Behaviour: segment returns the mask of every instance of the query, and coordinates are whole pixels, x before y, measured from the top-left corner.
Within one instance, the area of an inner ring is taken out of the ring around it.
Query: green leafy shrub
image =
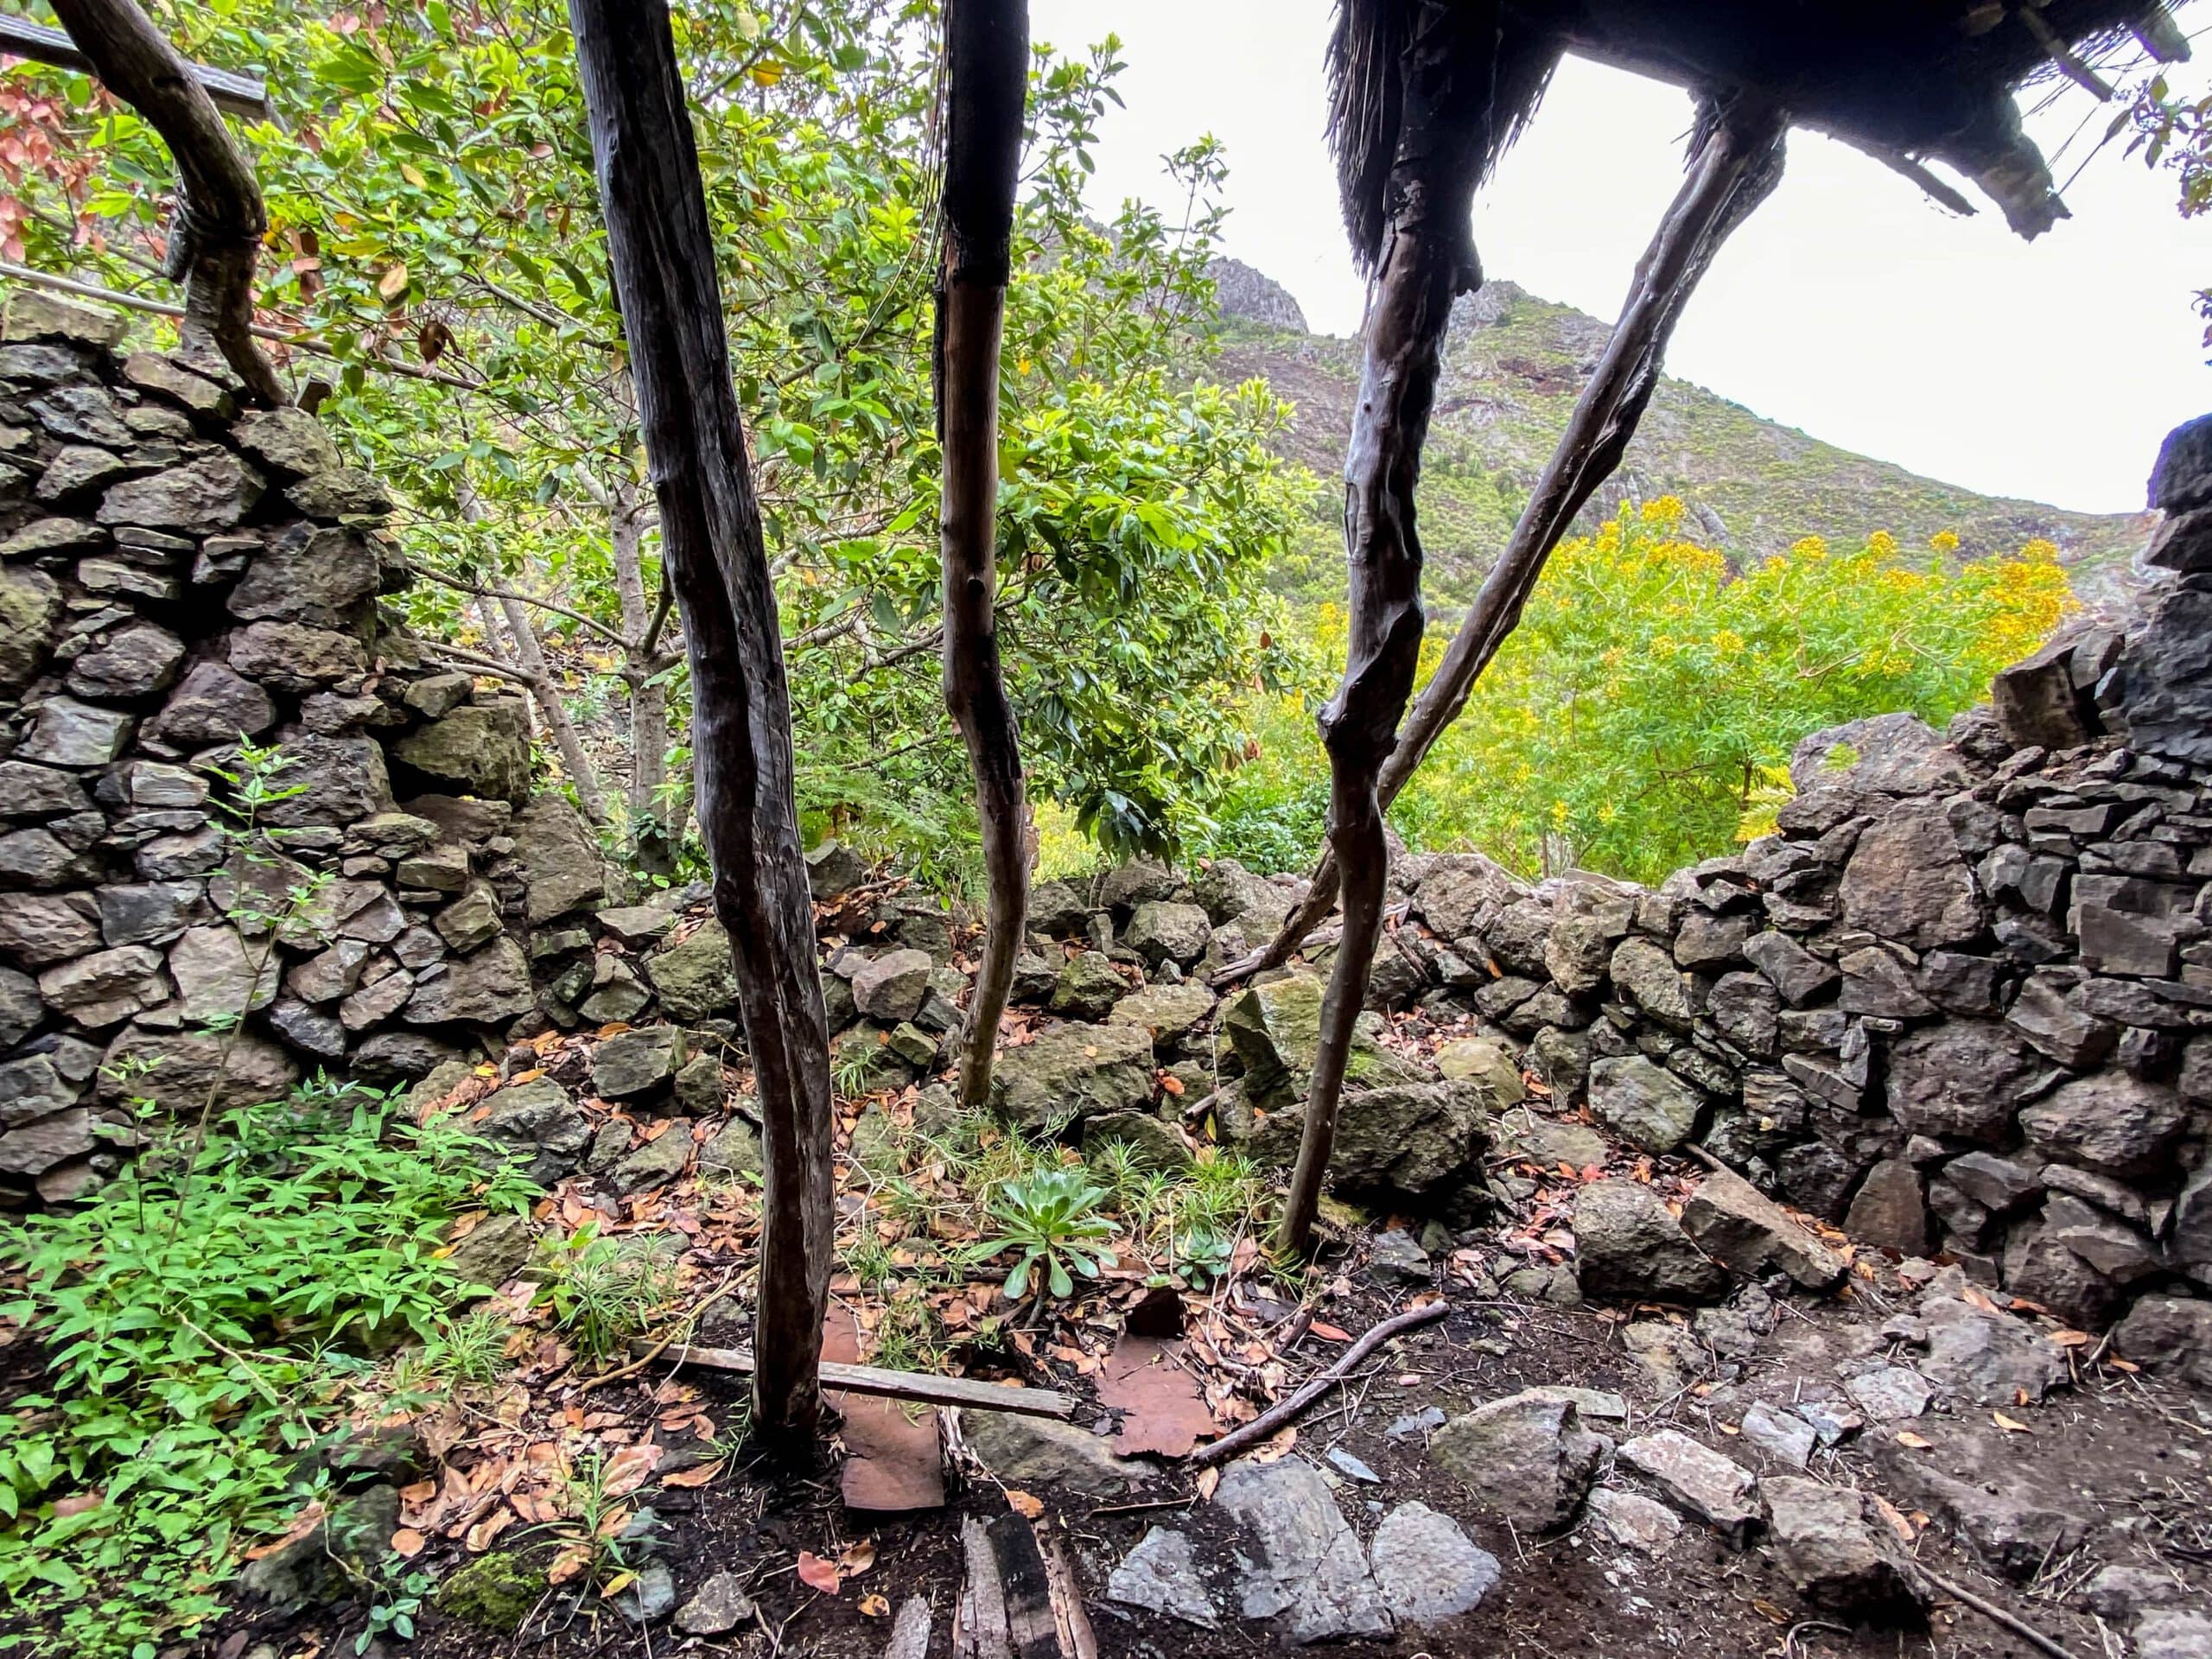
[[[161,1637],[191,1630],[221,1610],[215,1593],[240,1545],[281,1525],[308,1490],[300,1454],[324,1433],[365,1351],[397,1335],[436,1336],[461,1287],[436,1255],[447,1224],[464,1207],[522,1208],[533,1191],[506,1170],[498,1153],[446,1119],[417,1127],[383,1092],[315,1083],[284,1100],[221,1113],[197,1137],[187,1125],[154,1140],[128,1172],[83,1207],[34,1216],[0,1236],[0,1266],[21,1276],[22,1288],[0,1311],[44,1346],[48,1367],[39,1389],[0,1410],[0,1585],[35,1634],[11,1638],[35,1652],[85,1659],[153,1655]]]

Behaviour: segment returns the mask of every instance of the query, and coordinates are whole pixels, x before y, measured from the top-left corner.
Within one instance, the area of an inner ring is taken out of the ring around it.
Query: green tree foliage
[[[1990,674],[2032,650],[2074,604],[2050,543],[2030,543],[2018,556],[1950,563],[1954,537],[1914,559],[1879,531],[1854,552],[1835,551],[1812,537],[1743,572],[1685,536],[1682,503],[1662,497],[1557,550],[1519,626],[1477,687],[1467,709],[1398,799],[1392,819],[1413,845],[1431,849],[1478,848],[1529,874],[1574,863],[1651,882],[1763,830],[1788,790],[1786,761],[1808,733],[1863,715],[1908,709],[1939,725],[1985,695]],[[1288,697],[1270,699],[1259,761],[1242,770],[1214,849],[1274,868],[1317,846],[1327,799],[1325,768],[1306,705]],[[1319,649],[1341,661],[1343,615],[1325,607],[1313,624]],[[1427,645],[1424,668],[1432,667],[1449,632],[1437,627]]]
[[[402,532],[419,568],[475,587],[520,584],[601,626],[549,619],[593,651],[626,637],[610,517],[644,500],[645,466],[627,389],[564,10],[554,0],[324,12],[289,0],[155,5],[157,20],[196,55],[267,75],[279,118],[245,129],[274,221],[264,315],[337,355],[335,369],[295,359],[336,384],[324,411],[351,452],[402,495]],[[791,658],[804,804],[822,823],[899,836],[925,855],[964,842],[965,766],[936,690],[936,451],[929,378],[934,213],[933,0],[880,0],[775,9],[713,0],[677,16],[722,264],[734,367],[752,430]],[[1296,523],[1298,494],[1265,446],[1285,411],[1262,388],[1190,384],[1207,356],[1222,157],[1205,142],[1173,159],[1188,196],[1176,221],[1136,202],[1101,226],[1079,199],[1120,65],[1112,39],[1084,57],[1038,54],[1005,354],[1001,628],[1033,785],[1115,849],[1166,848],[1199,828],[1245,735],[1235,721],[1243,686],[1278,681],[1281,663],[1262,644],[1260,575]],[[141,288],[164,238],[170,168],[154,134],[83,77],[44,71],[0,115],[20,144],[0,218],[34,264]],[[418,589],[416,620],[468,643],[461,593]],[[640,562],[647,594],[659,582],[649,526]]]

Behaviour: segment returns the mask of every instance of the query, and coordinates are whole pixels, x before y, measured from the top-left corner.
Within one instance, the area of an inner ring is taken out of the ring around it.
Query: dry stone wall
[[[410,582],[380,486],[342,461],[321,423],[302,410],[239,411],[232,390],[151,352],[119,353],[121,318],[32,290],[15,291],[0,321],[0,1207],[72,1198],[113,1170],[135,1138],[134,1098],[179,1111],[270,1097],[312,1067],[391,1081],[477,1052],[519,1021],[627,1016],[645,1003],[633,972],[594,967],[599,929],[556,925],[601,899],[605,878],[593,840],[563,800],[531,797],[531,718],[523,701],[432,664],[382,601]],[[284,760],[258,807],[241,742],[274,748]]]

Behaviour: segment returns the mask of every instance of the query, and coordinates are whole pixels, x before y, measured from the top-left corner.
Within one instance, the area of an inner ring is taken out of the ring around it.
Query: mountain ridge
[[[1807,534],[1854,546],[1877,530],[1889,531],[1907,549],[1924,548],[1940,531],[1957,534],[1961,558],[2015,551],[2035,537],[2055,543],[2084,604],[2105,608],[2125,601],[2143,582],[2137,561],[2155,523],[2155,514],[2093,514],[1967,490],[1844,448],[1764,417],[1694,383],[1664,376],[1622,467],[1584,510],[1579,530],[1611,515],[1623,502],[1674,493],[1691,505],[1701,537],[1739,563],[1780,551]],[[1446,603],[1465,602],[1503,543],[1611,330],[1602,321],[1496,278],[1455,305],[1419,499],[1433,594]],[[1297,410],[1276,448],[1325,480],[1339,476],[1358,385],[1358,340],[1312,333],[1294,296],[1256,268],[1224,257],[1213,266],[1222,320],[1216,374],[1227,378],[1263,378]],[[1338,554],[1325,526],[1292,551],[1279,584],[1292,591],[1335,592]]]

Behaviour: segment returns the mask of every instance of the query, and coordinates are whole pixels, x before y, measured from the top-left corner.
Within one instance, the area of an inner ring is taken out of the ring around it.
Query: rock
[[[1428,1286],[1432,1277],[1431,1257],[1420,1243],[1402,1230],[1389,1229],[1373,1236],[1369,1258],[1370,1273],[1382,1282]]]
[[[168,1001],[168,988],[162,976],[162,958],[159,953],[143,946],[127,946],[96,951],[40,974],[38,993],[48,1006],[89,1029],[99,1029],[115,1024]]]
[[[422,726],[392,747],[392,758],[438,784],[483,797],[521,804],[531,797],[531,752],[527,705],[519,699],[502,697],[460,706],[439,721]],[[532,804],[531,812],[552,815],[563,810],[550,795]],[[545,919],[555,912],[531,917],[532,920]],[[518,839],[528,837],[527,823]],[[531,846],[525,861],[538,849]]]
[[[625,1099],[648,1095],[671,1082],[687,1058],[685,1039],[681,1027],[664,1025],[620,1033],[604,1040],[594,1052],[591,1074],[594,1091],[607,1099]]]
[[[470,1132],[517,1154],[521,1174],[541,1186],[550,1186],[572,1170],[593,1137],[589,1121],[561,1085],[551,1077],[542,1077],[520,1084],[511,1084],[485,1097],[492,1110],[482,1119],[468,1123]]]
[[[1911,1033],[1890,1052],[1888,1097],[1892,1113],[1909,1130],[1926,1135],[1954,1136],[1999,1146],[2008,1137],[2015,1109],[2050,1084],[2051,1068],[2003,1027],[1986,1021],[1951,1020]]]
[[[1327,1455],[1328,1462],[1341,1473],[1362,1484],[1376,1485],[1382,1484],[1382,1478],[1368,1465],[1340,1446],[1331,1448]]]
[[[1818,1439],[1813,1426],[1793,1413],[1770,1406],[1763,1402],[1756,1402],[1745,1411],[1738,1427],[1742,1439],[1780,1462],[1801,1471],[1805,1470]]]
[[[262,495],[263,479],[233,455],[219,452],[196,462],[115,484],[105,494],[96,515],[102,525],[125,524],[202,534],[236,526]]]
[[[1118,1111],[1086,1118],[1083,1124],[1083,1147],[1086,1158],[1096,1164],[1106,1147],[1115,1146],[1126,1147],[1136,1169],[1150,1172],[1182,1173],[1192,1165],[1192,1154],[1175,1128],[1159,1116],[1143,1111]]]
[[[700,1149],[696,1164],[701,1173],[733,1180],[760,1177],[764,1172],[763,1147],[757,1129],[742,1117],[733,1116],[721,1130]]]
[[[1553,923],[1543,946],[1542,966],[1561,991],[1571,996],[1588,995],[1604,983],[1616,936],[1599,918],[1580,914],[1562,914]]]
[[[632,1150],[618,1162],[611,1173],[609,1183],[617,1193],[626,1197],[662,1185],[681,1174],[691,1161],[694,1143],[689,1122],[679,1118],[670,1121],[663,1133]]]
[[[53,645],[62,609],[60,590],[54,580],[41,570],[13,565],[0,565],[0,688],[16,688],[28,684],[40,671]]]
[[[98,950],[102,941],[92,894],[11,894],[0,906],[0,948],[24,966],[34,969]]]
[[[0,967],[0,1050],[10,1049],[37,1027],[42,1013],[35,982],[29,976],[5,967]]]
[[[1194,980],[1179,984],[1150,985],[1115,1002],[1106,1017],[1108,1024],[1140,1027],[1151,1031],[1157,1046],[1168,1050],[1182,1041],[1194,1027],[1212,1013],[1217,1000],[1205,985]]]
[[[1145,1111],[1152,1098],[1154,1062],[1150,1033],[1136,1027],[1070,1024],[1045,1032],[1027,1045],[1003,1051],[994,1069],[990,1089],[992,1109],[1014,1123],[1035,1130],[1054,1122],[1121,1111]]]
[[[344,633],[285,621],[255,621],[231,634],[227,652],[230,665],[240,674],[281,691],[302,694],[366,673],[367,661],[360,642]]]
[[[41,1176],[69,1160],[92,1152],[96,1146],[91,1111],[82,1109],[68,1109],[27,1122],[0,1135],[0,1174]]]
[[[109,1044],[100,1063],[102,1103],[113,1104],[143,1096],[168,1112],[198,1111],[212,1101],[215,1111],[261,1104],[283,1097],[298,1080],[298,1068],[283,1049],[251,1033],[154,1032],[135,1027],[125,1029]]]
[[[547,1592],[544,1572],[525,1568],[511,1551],[493,1551],[459,1566],[438,1587],[434,1605],[452,1618],[493,1631],[510,1634],[518,1629]]]
[[[250,946],[237,929],[227,925],[207,925],[186,929],[169,950],[167,965],[178,989],[184,1019],[194,1025],[234,1020],[273,1001],[278,989],[280,963],[266,941]]]
[[[119,344],[128,327],[124,314],[111,308],[90,304],[28,286],[16,286],[6,293],[4,318],[0,320],[0,339],[10,342],[53,339],[104,349]]]
[[[433,928],[448,948],[466,954],[499,937],[503,931],[496,893],[487,882],[472,881],[459,897],[440,911],[433,919]]]
[[[1573,1214],[1577,1278],[1586,1296],[1604,1300],[1695,1303],[1714,1300],[1726,1294],[1730,1281],[1724,1269],[1694,1244],[1656,1193],[1646,1184],[1627,1179],[1607,1179],[1585,1184],[1577,1190]]]
[[[1714,1170],[1706,1176],[1684,1207],[1681,1230],[1707,1253],[1745,1277],[1760,1278],[1779,1268],[1803,1288],[1824,1291],[1840,1281],[1848,1268],[1843,1259],[1742,1178],[1725,1170]]]
[[[503,1022],[531,1010],[536,1005],[527,962],[518,944],[503,936],[467,956],[452,959],[445,974],[417,984],[405,1007],[405,1018],[412,1024],[429,1025],[460,1022],[486,1024]]]
[[[1230,1002],[1220,1023],[1245,1067],[1244,1092],[1252,1103],[1272,1111],[1302,1104],[1309,1090],[1324,985],[1319,976],[1300,974],[1249,988]],[[1355,1029],[1344,1079],[1347,1090],[1421,1081],[1418,1067],[1380,1046],[1369,1015]]]
[[[1217,1629],[1218,1617],[1211,1595],[1199,1572],[1189,1539],[1181,1532],[1154,1525],[1108,1577],[1107,1599],[1116,1603],[1160,1613],[1208,1630]]]
[[[675,1628],[687,1635],[702,1637],[723,1635],[755,1620],[755,1604],[744,1589],[745,1580],[737,1573],[724,1571],[714,1573],[675,1615]]]
[[[1925,1254],[1929,1247],[1927,1210],[1919,1173],[1904,1159],[1888,1159],[1877,1163],[1860,1186],[1844,1219],[1844,1230],[1857,1241],[1909,1256]]]
[[[1205,910],[1196,905],[1151,899],[1137,905],[1125,931],[1125,943],[1148,963],[1155,966],[1168,961],[1188,965],[1204,953],[1212,933]]]
[[[1794,1008],[1807,1007],[1839,983],[1840,976],[1834,967],[1811,954],[1789,935],[1776,930],[1758,933],[1745,942],[1744,954],[1773,985],[1783,1001]]]
[[[1850,1378],[1845,1384],[1845,1390],[1870,1421],[1888,1423],[1909,1421],[1923,1414],[1933,1398],[1934,1388],[1920,1373],[1906,1366],[1887,1366]]]
[[[400,1501],[396,1489],[380,1483],[334,1499],[323,1523],[247,1564],[238,1575],[238,1586],[247,1596],[285,1614],[330,1605],[350,1596],[356,1583],[375,1580],[383,1563],[391,1557],[391,1537],[398,1528]]]
[[[28,733],[16,750],[15,759],[83,770],[103,766],[118,757],[128,743],[135,722],[129,715],[59,695],[41,703]]]
[[[185,652],[183,642],[169,631],[153,623],[142,620],[129,623],[102,637],[99,644],[73,662],[67,681],[70,690],[82,696],[128,702],[149,696],[168,685]]]
[[[1677,1032],[1689,1028],[1694,1013],[1689,977],[1678,969],[1672,957],[1662,947],[1647,938],[1631,938],[1623,942],[1611,955],[1611,973],[1617,990],[1634,1001],[1649,1018]]]
[[[124,378],[133,385],[154,392],[198,415],[226,420],[232,415],[233,404],[230,394],[214,382],[188,370],[168,357],[152,352],[141,351],[130,353],[122,365]]]
[[[928,954],[919,950],[903,949],[891,951],[865,963],[852,977],[853,1000],[861,1014],[893,1026],[914,1019],[928,993],[935,964]]]
[[[665,1564],[652,1563],[642,1567],[629,1587],[615,1598],[614,1607],[629,1624],[643,1626],[667,1616],[677,1605],[677,1595],[671,1569]]]
[[[1796,1477],[1776,1477],[1760,1483],[1771,1527],[1773,1551],[1796,1589],[1817,1608],[1885,1623],[1916,1622],[1921,1608],[1916,1583],[1887,1528],[1868,1523],[1865,1499],[1859,1491]]]
[[[2020,661],[1998,671],[1991,683],[1991,696],[2004,737],[2015,747],[2072,748],[2086,742],[2101,728],[2093,698],[2074,683],[2074,658],[2076,639],[2061,636]]]
[[[1251,1554],[1237,1555],[1241,1613],[1247,1619],[1280,1618],[1282,1633],[1299,1645],[1354,1637],[1381,1638],[1392,1633],[1392,1622],[1358,1542],[1316,1468],[1294,1454],[1268,1465],[1241,1459],[1225,1471],[1213,1501],[1240,1526]]]
[[[2069,1380],[2069,1372],[2060,1351],[2037,1336],[2031,1327],[2006,1314],[1987,1312],[1955,1297],[1938,1296],[1924,1300],[1920,1310],[1929,1329],[1929,1348],[1919,1369],[1942,1389],[1972,1403],[2010,1408],[2024,1395],[2031,1404]]]
[[[2132,1631],[2136,1659],[2199,1659],[2212,1649],[2212,1615],[2191,1610],[2162,1609],[2144,1613],[2136,1621]]]
[[[279,474],[300,476],[333,470],[341,463],[334,444],[315,416],[296,406],[250,410],[235,421],[232,432],[238,445],[250,455]]]
[[[201,661],[189,668],[149,727],[152,733],[167,741],[184,746],[222,743],[261,734],[276,721],[274,705],[264,690],[220,662]]]
[[[2151,1370],[2171,1374],[2200,1388],[2212,1388],[2212,1301],[2152,1294],[2139,1299],[2113,1332],[2113,1344],[2121,1356]]]
[[[1652,1556],[1663,1555],[1679,1535],[1682,1522],[1673,1510],[1643,1495],[1608,1487],[1594,1491],[1589,1497],[1589,1510],[1595,1523],[1618,1543]]]
[[[2187,1118],[2180,1096],[2164,1084],[2111,1071],[2071,1078],[2043,1099],[2021,1109],[2018,1120],[2031,1145],[2042,1154],[2121,1177],[2143,1177],[2160,1168]]]
[[[1623,1444],[1618,1453],[1619,1463],[1653,1481],[1673,1504],[1711,1526],[1733,1548],[1743,1548],[1759,1517],[1753,1477],[1734,1461],[1673,1429],[1662,1429]]]
[[[1035,882],[1030,892],[1027,921],[1031,931],[1053,939],[1083,935],[1090,911],[1084,895],[1073,885],[1062,880]]]
[[[366,604],[379,592],[380,573],[376,550],[359,531],[296,522],[270,535],[264,550],[252,560],[226,601],[231,614],[244,620],[275,620],[342,632],[356,626]]]
[[[1545,1532],[1567,1524],[1580,1504],[1606,1447],[1602,1438],[1583,1428],[1576,1406],[1565,1399],[1526,1392],[1494,1401],[1450,1421],[1429,1440],[1428,1459],[1462,1483],[1475,1497],[1477,1507],[1526,1531]]]
[[[2207,736],[2209,717],[2212,717],[2212,595],[2190,586],[2176,586],[2159,601],[2147,621],[2130,639],[2120,702],[2123,717],[2132,743],[2138,748],[2196,766],[2212,763],[2212,739]]]
[[[1593,1061],[1591,1070],[1588,1102],[1593,1116],[1641,1149],[1659,1154],[1671,1152],[1694,1135],[1706,1103],[1702,1093],[1638,1053]]]
[[[280,739],[286,763],[276,776],[277,788],[299,791],[262,809],[259,821],[274,827],[287,828],[349,824],[389,809],[391,804],[382,747],[372,738],[322,736],[288,728]]]
[[[1471,1541],[1458,1522],[1417,1502],[1409,1502],[1391,1511],[1378,1527],[1369,1550],[1374,1580],[1393,1618],[1402,1624],[1427,1624],[1471,1611],[1500,1580],[1502,1570],[1498,1560]]]
[[[1073,1020],[1093,1020],[1103,1019],[1129,990],[1129,985],[1103,951],[1085,950],[1067,959],[1058,969],[1049,1004],[1051,1010]]]
[[[457,1282],[496,1289],[518,1274],[531,1261],[536,1248],[536,1232],[528,1217],[508,1213],[487,1216],[451,1246],[445,1258],[446,1267]]]
[[[2002,1214],[2044,1192],[2044,1182],[2034,1166],[1986,1152],[1974,1152],[1952,1160],[1943,1166],[1943,1177],[1990,1211]]]
[[[1477,854],[1439,855],[1421,883],[1418,906],[1433,931],[1441,938],[1456,939],[1485,932],[1487,923],[1516,902],[1528,897],[1527,885],[1487,858]]]
[[[1341,1099],[1329,1177],[1337,1191],[1440,1202],[1475,1180],[1488,1144],[1487,1112],[1481,1088],[1471,1083],[1431,1082],[1383,1087],[1348,1089]],[[1302,1097],[1270,1112],[1245,1141],[1244,1150],[1256,1161],[1273,1166],[1294,1163],[1303,1129],[1305,1103]]]
[[[1482,1090],[1491,1112],[1500,1112],[1526,1099],[1527,1089],[1517,1066],[1503,1045],[1484,1038],[1462,1038],[1441,1046],[1433,1058],[1438,1071],[1448,1081],[1473,1081]]]
[[[2008,1469],[1980,1468],[1971,1481],[1954,1478],[1933,1465],[1926,1452],[1907,1449],[1885,1438],[1869,1441],[1886,1490],[1903,1508],[1921,1510],[1949,1524],[1991,1570],[2019,1581],[2031,1580],[2083,1542],[2089,1530],[2086,1517],[2056,1502],[2068,1495],[2065,1484],[2038,1480],[2031,1471],[2015,1475]],[[2008,1444],[2005,1456],[2016,1459]]]
[[[2132,1618],[2142,1611],[2184,1604],[2192,1592],[2170,1568],[2115,1563],[2101,1568],[2082,1589],[2082,1596],[2092,1611],[2108,1619]]]
[[[695,1117],[719,1117],[725,1105],[726,1078],[721,1060],[713,1053],[700,1053],[687,1060],[675,1073],[672,1089],[679,1112]]]
[[[1906,801],[1862,831],[1838,887],[1845,919],[1853,925],[1920,950],[1965,944],[1980,933],[1985,921],[1974,882],[1940,805],[1931,801]]]
[[[736,1006],[738,989],[729,939],[718,919],[709,918],[681,941],[664,947],[645,959],[644,967],[666,1014],[690,1023],[722,1016]]]
[[[1099,886],[1100,904],[1115,912],[1128,911],[1146,901],[1174,899],[1180,882],[1173,872],[1155,862],[1140,860],[1116,868],[1104,877]]]
[[[963,1413],[962,1426],[967,1445],[993,1476],[1006,1485],[1029,1491],[1038,1485],[1055,1485],[1090,1497],[1117,1493],[1144,1471],[1142,1465],[1125,1463],[1114,1455],[1109,1441],[1081,1427],[1056,1421],[992,1411]]]

